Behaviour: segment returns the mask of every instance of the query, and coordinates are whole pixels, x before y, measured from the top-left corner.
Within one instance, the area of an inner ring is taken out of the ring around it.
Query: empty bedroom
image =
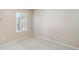
[[[79,48],[79,9],[0,9],[0,50],[78,50]]]

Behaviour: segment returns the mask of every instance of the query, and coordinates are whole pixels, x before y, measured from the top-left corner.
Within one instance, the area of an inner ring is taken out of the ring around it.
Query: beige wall
[[[26,35],[27,37],[27,34],[32,34],[32,26],[33,28],[32,24],[33,20],[32,22],[32,10],[22,10],[18,9],[20,10],[17,10],[13,9],[15,10],[11,9],[13,10],[9,9],[4,9],[0,10],[0,20],[1,18],[0,23],[0,43],[6,42],[12,40],[16,40],[18,38],[22,37]],[[26,32],[16,33],[16,12],[23,12],[28,14],[28,22],[27,27],[28,25],[28,31]]]
[[[65,42],[63,43],[69,44],[76,47],[79,47],[79,10],[44,10],[40,9],[42,10],[34,10],[33,15],[34,15],[33,20],[34,18],[34,26],[33,31],[34,29],[34,34],[46,37],[52,39],[50,40],[55,40],[61,42]]]
[[[15,10],[11,9],[13,10],[7,9],[3,9],[5,10],[0,10],[0,20],[1,18],[0,23],[0,44],[8,41],[15,40],[18,38],[25,36],[29,35],[27,34],[32,34],[32,32],[34,29],[34,34],[42,36],[49,38],[53,40],[55,40],[66,43],[67,44],[69,44],[76,47],[79,47],[79,10],[34,10],[33,16],[34,14],[33,21],[32,18],[32,10],[17,10],[13,9]],[[26,13],[28,13],[28,31],[26,32],[16,33],[16,12],[18,12],[18,11]],[[34,24],[34,28],[33,26]],[[33,30],[32,29],[33,27]]]

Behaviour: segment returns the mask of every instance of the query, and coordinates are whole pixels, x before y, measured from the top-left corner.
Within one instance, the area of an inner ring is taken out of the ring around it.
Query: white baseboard
[[[48,38],[37,35],[35,35],[35,37],[43,39],[49,41],[54,42],[54,43],[62,45],[73,49],[78,50],[79,50],[79,48],[73,46],[62,42],[59,42],[55,40],[48,39]]]
[[[12,41],[10,41],[6,43],[0,45],[0,47],[7,46],[5,45],[11,44],[18,41],[25,39],[27,39],[31,37],[34,37],[42,39],[53,42],[57,44],[59,44],[73,49],[78,50],[79,50],[79,48],[75,47],[71,45],[67,44],[54,40],[52,40],[42,36],[29,34],[30,35],[24,36],[22,37]]]
[[[0,46],[1,47],[8,45],[21,40],[30,38],[31,37],[33,36],[30,34],[29,35],[21,37],[15,40],[10,41],[2,44]]]

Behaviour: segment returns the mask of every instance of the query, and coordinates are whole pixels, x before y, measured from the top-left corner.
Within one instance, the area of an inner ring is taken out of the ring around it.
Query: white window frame
[[[27,14],[25,13],[20,12],[16,12],[16,32],[20,32],[27,31]]]

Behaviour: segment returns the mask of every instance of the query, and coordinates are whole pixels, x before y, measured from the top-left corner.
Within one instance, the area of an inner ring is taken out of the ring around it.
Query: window
[[[27,14],[19,12],[16,12],[16,32],[20,32],[27,31]]]

